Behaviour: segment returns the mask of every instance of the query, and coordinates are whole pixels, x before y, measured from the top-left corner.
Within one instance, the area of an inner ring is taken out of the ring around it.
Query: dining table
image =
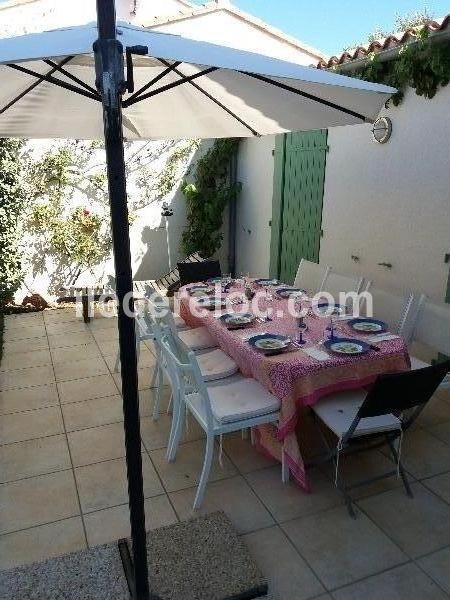
[[[189,285],[180,289],[178,297],[180,315],[190,327],[205,326],[218,346],[236,362],[243,376],[254,378],[280,400],[280,416],[277,426],[269,425],[258,426],[254,434],[255,446],[265,454],[281,462],[283,452],[293,478],[306,491],[310,492],[310,485],[299,443],[302,437],[302,417],[305,407],[311,406],[328,395],[337,392],[371,386],[379,374],[410,370],[410,359],[404,338],[393,334],[382,337],[366,352],[360,355],[345,355],[335,354],[326,350],[324,343],[330,335],[364,340],[371,336],[355,333],[349,326],[348,316],[341,316],[333,319],[333,332],[330,332],[330,318],[318,315],[310,309],[302,321],[304,345],[294,344],[284,351],[274,355],[267,355],[249,343],[249,335],[263,333],[280,334],[293,340],[298,339],[299,319],[289,311],[288,300],[278,297],[276,287],[270,295],[254,285],[255,291],[259,290],[258,307],[263,316],[253,321],[248,327],[240,329],[228,328],[220,317],[222,313],[237,312],[252,312],[251,306],[240,302],[244,289],[238,285],[216,286],[214,296],[224,299],[228,305],[220,311],[199,310],[198,299],[189,294]],[[304,296],[303,303],[311,307],[311,301]]]

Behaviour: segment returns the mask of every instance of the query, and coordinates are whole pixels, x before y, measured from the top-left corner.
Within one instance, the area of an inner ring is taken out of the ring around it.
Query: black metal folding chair
[[[206,280],[210,278],[221,277],[221,270],[219,261],[213,260],[206,260],[201,262],[179,263],[177,265],[179,273],[180,283],[181,286]]]
[[[334,394],[325,398],[312,407],[313,415],[325,424],[338,438],[337,446],[332,446],[319,427],[328,451],[311,461],[307,466],[312,466],[330,460],[334,460],[336,471],[335,484],[344,495],[350,515],[356,517],[349,491],[353,489],[393,475],[400,475],[409,497],[413,496],[401,459],[401,443],[403,434],[409,429],[450,370],[450,360],[421,369],[394,374],[379,375],[369,392],[362,390],[355,390]],[[379,447],[388,444],[393,460],[397,466],[395,470],[346,486],[339,472],[339,459],[341,454],[349,454]],[[397,449],[394,443],[398,438],[399,442]]]

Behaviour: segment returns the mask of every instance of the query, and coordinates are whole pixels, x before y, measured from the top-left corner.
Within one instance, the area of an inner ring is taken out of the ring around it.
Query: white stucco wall
[[[450,265],[444,263],[444,254],[450,252],[450,88],[440,90],[432,100],[425,100],[409,90],[401,106],[383,111],[394,122],[391,140],[382,145],[371,140],[370,125],[363,125],[330,129],[328,133],[329,152],[327,157],[323,217],[324,236],[321,243],[320,260],[344,272],[356,272],[373,280],[376,285],[399,291],[413,289],[423,291],[436,300],[444,299]],[[392,262],[392,270],[377,266],[379,262]],[[351,255],[360,256],[360,263],[353,263]]]
[[[273,157],[272,153],[275,143],[275,136],[269,136],[259,139],[248,139],[241,141],[238,159],[238,179],[242,184],[242,191],[237,206],[236,257],[237,272],[251,273],[257,275],[264,276],[268,275],[270,252],[270,241],[271,231],[269,223],[272,215],[273,167]]]

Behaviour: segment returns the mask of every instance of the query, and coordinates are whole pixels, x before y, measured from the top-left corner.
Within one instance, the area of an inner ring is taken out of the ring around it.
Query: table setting
[[[206,326],[220,348],[235,360],[243,375],[255,378],[281,400],[281,418],[277,430],[272,426],[261,426],[255,433],[257,445],[262,451],[279,460],[283,446],[292,475],[305,490],[309,490],[309,484],[300,450],[297,436],[301,437],[301,408],[313,404],[326,395],[336,391],[369,386],[380,373],[405,371],[410,368],[409,356],[403,339],[389,332],[386,324],[376,318],[356,317],[346,314],[345,307],[332,303],[314,302],[303,290],[290,287],[274,279],[256,279],[244,278],[236,281],[226,277],[214,282],[202,282],[197,285],[209,284],[208,293],[198,297],[192,294],[194,284],[180,289],[180,315],[191,327]],[[214,298],[213,310],[197,311],[198,307],[209,303],[201,298]]]

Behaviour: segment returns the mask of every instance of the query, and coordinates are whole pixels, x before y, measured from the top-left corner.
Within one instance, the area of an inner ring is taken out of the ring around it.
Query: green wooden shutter
[[[280,232],[278,242],[279,255],[277,265],[278,269],[270,271],[272,275],[277,275],[288,284],[293,282],[301,257],[318,263],[320,246],[323,196],[327,146],[327,130],[291,133],[285,135],[284,156],[284,167],[281,173],[277,164],[275,181],[279,195],[281,190],[281,211],[278,207],[279,202],[278,197],[276,209],[281,213],[278,221]],[[276,234],[272,230],[272,240]],[[270,265],[276,264],[274,259]]]

